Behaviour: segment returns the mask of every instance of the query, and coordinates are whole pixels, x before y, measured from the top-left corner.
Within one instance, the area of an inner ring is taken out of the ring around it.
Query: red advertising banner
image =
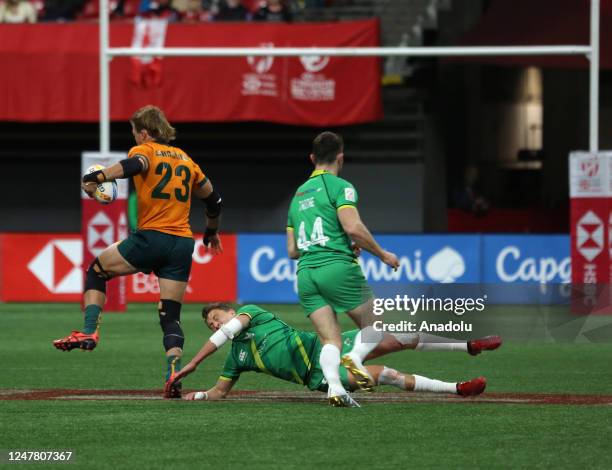
[[[612,313],[612,300],[610,286],[612,266],[612,172],[609,168],[612,164],[612,153],[601,153],[573,152],[570,157],[571,233],[571,256],[573,293],[572,300],[572,310],[577,313]]]
[[[76,302],[81,300],[83,287],[83,242],[80,234],[25,234],[0,234],[0,301],[62,302]],[[204,252],[201,234],[196,237],[196,247],[194,251],[191,275],[185,302],[234,301],[237,297],[237,267],[236,236],[232,234],[221,234],[225,253],[214,257]],[[156,276],[137,275],[126,277],[127,299],[131,302],[151,302],[159,300]]]
[[[82,213],[83,259],[83,267],[89,266],[103,250],[117,241],[127,237],[127,204],[125,199],[117,200],[111,204],[104,206],[92,199],[82,199]],[[107,297],[105,310],[119,312],[126,311],[126,283],[125,278],[119,277],[108,282],[106,287]]]
[[[127,120],[137,108],[147,104],[156,104],[164,110],[171,121],[243,121],[262,120],[289,124],[319,126],[341,125],[378,120],[382,117],[380,85],[380,62],[378,58],[332,57],[267,57],[208,58],[115,58],[111,64],[111,119]],[[0,25],[0,67],[12,73],[0,75],[0,120],[25,121],[65,121],[94,122],[99,119],[98,25],[94,23],[37,24]],[[163,24],[156,22],[115,23],[110,28],[111,47],[123,47],[154,44],[169,47],[368,47],[379,46],[379,26],[378,19],[346,22],[290,24]]]
[[[121,179],[116,182],[117,186],[117,199],[111,203],[104,205],[87,196],[85,192],[81,191],[81,232],[83,240],[83,266],[88,266],[108,247],[118,241],[126,238],[128,233],[127,220],[127,214],[128,180]],[[123,312],[127,310],[126,281],[124,277],[119,277],[108,282],[106,288],[107,299],[105,306],[105,311]],[[86,174],[89,167],[100,165],[107,168],[127,157],[126,153],[113,152],[103,155],[97,152],[83,152],[81,164],[82,174]]]
[[[219,256],[213,256],[206,252],[201,236],[196,237],[196,242],[194,250],[192,268],[185,297],[186,302],[234,301],[237,297],[237,235],[223,234],[222,239],[224,253]],[[159,286],[155,274],[147,275],[140,273],[128,278],[128,302],[154,302],[159,300]]]
[[[4,264],[4,235],[0,233],[0,301],[2,301],[4,297],[3,292],[4,294],[4,284],[5,286],[4,277],[4,272],[3,268]]]
[[[58,302],[79,301],[81,297],[83,285],[82,256],[82,242],[79,234],[58,234],[3,234],[3,242],[0,248],[0,277],[2,281],[2,301],[54,301]]]

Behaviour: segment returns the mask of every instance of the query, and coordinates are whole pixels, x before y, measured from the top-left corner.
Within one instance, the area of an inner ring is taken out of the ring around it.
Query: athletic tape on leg
[[[406,389],[405,380],[405,376],[401,374],[395,369],[388,368],[384,365],[383,370],[379,375],[378,380],[378,385],[390,385],[404,390]]]
[[[93,262],[89,266],[86,272],[86,275],[84,291],[92,290],[96,290],[105,294],[106,294],[106,282],[110,279],[110,275],[104,270],[98,258],[95,258]],[[96,265],[99,271],[96,271],[95,267]]]
[[[160,325],[164,334],[163,339],[164,348],[167,351],[173,348],[178,348],[182,349],[184,344],[184,335],[180,325],[180,318],[181,304],[182,303],[167,299],[161,299],[161,307],[159,310]]]

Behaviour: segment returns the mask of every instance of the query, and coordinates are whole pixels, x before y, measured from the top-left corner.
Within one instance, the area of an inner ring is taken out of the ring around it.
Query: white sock
[[[417,350],[430,351],[459,351],[468,352],[467,341],[459,341],[454,339],[450,339],[425,333],[420,333],[418,343],[415,349]]]
[[[406,391],[405,376],[400,373],[396,370],[383,366],[383,371],[379,374],[378,381],[378,385],[389,385],[394,386]]]
[[[418,344],[419,340],[419,333],[406,333],[388,332],[403,345],[414,344]]]
[[[358,359],[359,364],[360,366],[369,353],[375,349],[383,338],[382,334],[374,329],[372,326],[368,326],[359,331],[355,337],[354,345],[350,353],[351,357]],[[365,342],[361,339],[364,337],[373,342]]]
[[[325,344],[321,350],[319,361],[321,368],[329,387],[329,393],[334,395],[345,394],[346,392],[340,380],[339,370],[340,364],[340,350],[335,345],[329,344]]]
[[[424,377],[418,375],[414,375],[415,382],[414,391],[417,392],[427,392],[444,393],[457,394],[456,383],[450,383]]]

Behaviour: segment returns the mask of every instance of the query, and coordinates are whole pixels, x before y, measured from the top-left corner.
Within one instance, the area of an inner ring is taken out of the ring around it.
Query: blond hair
[[[169,123],[161,109],[152,105],[147,105],[137,110],[132,116],[130,120],[137,132],[139,132],[146,129],[150,136],[156,140],[163,143],[167,143],[175,139],[176,135],[176,131]]]

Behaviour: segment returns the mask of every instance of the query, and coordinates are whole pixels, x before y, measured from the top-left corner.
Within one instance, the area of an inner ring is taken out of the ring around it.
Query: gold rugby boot
[[[351,355],[344,355],[341,360],[341,365],[343,366],[354,375],[358,386],[362,390],[369,392],[373,392],[376,384],[371,376],[367,371],[363,365],[359,366],[354,359],[349,356]]]

